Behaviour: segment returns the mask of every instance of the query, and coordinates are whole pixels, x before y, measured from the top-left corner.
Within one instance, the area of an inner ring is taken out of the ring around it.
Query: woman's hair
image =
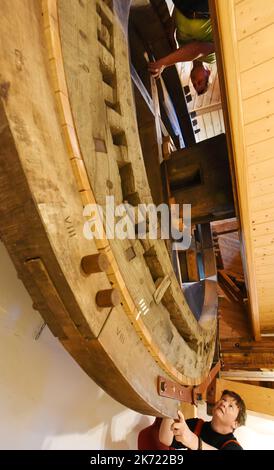
[[[239,426],[245,425],[246,419],[246,407],[244,402],[242,398],[235,392],[228,390],[224,390],[222,393],[222,397],[225,395],[227,395],[231,397],[235,400],[236,404],[239,409],[237,420]]]

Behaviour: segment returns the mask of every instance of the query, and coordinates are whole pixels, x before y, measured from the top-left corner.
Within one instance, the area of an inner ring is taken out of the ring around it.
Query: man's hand
[[[157,79],[158,78],[160,77],[162,73],[165,68],[165,66],[162,61],[163,60],[159,60],[154,62],[149,62],[148,67],[148,69],[152,76]]]
[[[184,416],[182,412],[178,410],[178,420],[172,424],[171,429],[177,441],[180,442],[190,449],[196,450],[198,446],[198,439],[196,435],[190,430],[184,418]]]
[[[166,56],[163,57],[157,61],[148,63],[148,68],[153,77],[159,78],[161,74],[165,68],[173,65],[179,62],[185,62],[192,61],[205,56],[214,52],[214,44],[210,42],[192,41],[177,49]]]

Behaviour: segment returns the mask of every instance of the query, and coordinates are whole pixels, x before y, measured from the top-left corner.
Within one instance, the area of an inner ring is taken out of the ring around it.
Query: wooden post
[[[197,415],[197,410],[196,406],[190,403],[182,402],[180,404],[180,410],[183,414],[185,419],[195,418]]]
[[[156,289],[153,295],[154,300],[156,304],[159,304],[161,301],[166,291],[170,285],[171,284],[171,280],[168,274],[163,278],[158,278],[155,283]]]
[[[108,269],[109,265],[109,262],[106,255],[103,253],[96,253],[98,254],[88,255],[83,257],[81,261],[81,267],[85,274],[89,275],[95,273],[104,272]]]
[[[214,406],[217,400],[216,397],[216,378],[209,386],[207,390],[206,400],[207,404],[207,414],[211,416],[212,416]]]
[[[104,308],[109,307],[113,307],[117,306],[120,302],[120,294],[118,290],[116,289],[106,289],[104,290],[98,291],[96,295],[96,303],[99,307]]]

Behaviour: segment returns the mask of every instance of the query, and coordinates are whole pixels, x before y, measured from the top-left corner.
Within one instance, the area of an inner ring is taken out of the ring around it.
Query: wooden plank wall
[[[253,322],[253,330],[259,339],[260,332],[274,331],[274,272],[273,268],[274,260],[274,50],[273,46],[274,30],[274,0],[264,0],[263,4],[257,0],[236,0],[232,1],[214,0],[221,43],[221,53],[223,61],[230,124],[233,142],[236,174],[246,262],[246,269]]]
[[[211,71],[210,85],[208,91],[203,95],[198,96],[194,88],[190,79],[190,74],[192,67],[192,62],[181,62],[177,66],[183,86],[188,86],[189,88],[192,99],[187,103],[189,114],[194,110],[198,111],[196,116],[192,119],[196,142],[199,142],[225,132],[222,108],[210,112],[198,114],[202,111],[210,105],[219,104],[221,100],[218,73],[216,63],[207,66]]]
[[[241,396],[245,402],[247,410],[269,415],[274,416],[274,390],[267,388],[259,386],[240,383],[236,381],[232,381],[221,379],[217,379],[216,388],[216,398],[219,399],[223,390],[233,390]]]

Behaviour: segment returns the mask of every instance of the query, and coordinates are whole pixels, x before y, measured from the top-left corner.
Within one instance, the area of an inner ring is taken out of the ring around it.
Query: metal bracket
[[[211,370],[207,379],[198,386],[184,386],[177,383],[169,380],[161,376],[158,377],[158,394],[161,396],[178,400],[182,402],[185,402],[197,405],[199,401],[206,399],[207,392],[209,387],[215,379],[217,375],[221,368],[220,360]]]

